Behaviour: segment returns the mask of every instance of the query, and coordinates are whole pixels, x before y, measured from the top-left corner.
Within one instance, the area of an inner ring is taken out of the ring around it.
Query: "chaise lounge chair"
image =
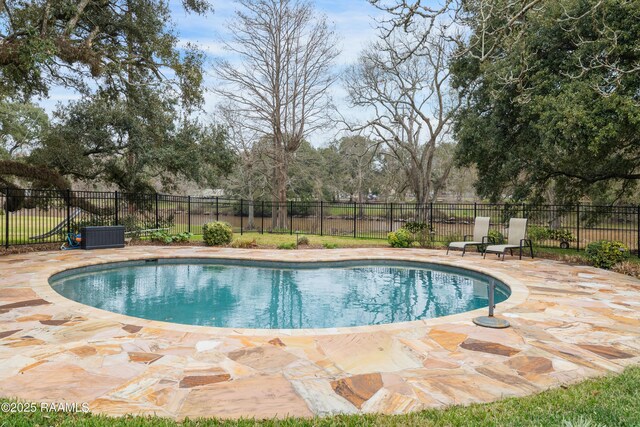
[[[509,222],[508,236],[508,240],[507,244],[495,245],[486,246],[484,253],[485,258],[487,253],[496,253],[499,257],[501,253],[503,262],[504,260],[506,251],[510,251],[511,255],[513,255],[513,249],[519,249],[519,259],[522,259],[523,248],[529,248],[531,258],[534,257],[532,244],[531,240],[526,238],[527,219],[521,218],[511,218]]]
[[[451,242],[447,247],[447,255],[451,249],[462,250],[462,257],[466,252],[466,246],[476,246],[477,250],[482,252],[486,245],[490,243],[488,235],[490,221],[490,217],[475,217],[473,236],[464,236],[465,241]],[[468,237],[472,237],[472,240],[467,241]]]

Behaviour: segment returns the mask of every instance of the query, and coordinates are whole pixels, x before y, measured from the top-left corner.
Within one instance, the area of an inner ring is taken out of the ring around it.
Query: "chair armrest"
[[[528,239],[524,238],[526,239],[522,239],[521,238],[520,243],[521,248],[523,245],[523,243],[528,245],[532,245],[532,243],[531,239]]]
[[[495,239],[489,236],[483,236],[482,241],[482,243],[486,245],[489,244],[495,244]]]

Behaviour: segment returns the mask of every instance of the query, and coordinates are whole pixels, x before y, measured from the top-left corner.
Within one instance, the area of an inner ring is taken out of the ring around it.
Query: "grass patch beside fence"
[[[0,426],[24,427],[36,425],[47,426],[121,426],[126,427],[169,426],[336,426],[518,426],[565,426],[569,427],[624,426],[640,426],[640,367],[631,367],[618,375],[589,380],[566,388],[558,388],[535,395],[521,398],[510,398],[490,404],[477,404],[465,407],[456,406],[441,410],[434,409],[406,415],[345,415],[311,419],[290,418],[282,420],[218,420],[214,419],[186,420],[182,423],[156,417],[136,417],[130,416],[119,418],[88,414],[44,413],[40,411],[33,413],[0,413]],[[10,402],[5,399],[0,402]]]

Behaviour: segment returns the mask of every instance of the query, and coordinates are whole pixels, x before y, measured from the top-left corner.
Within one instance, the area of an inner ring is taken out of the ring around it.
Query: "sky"
[[[234,15],[237,4],[231,0],[211,0],[215,11],[205,16],[185,13],[180,0],[169,0],[176,31],[183,46],[188,42],[196,44],[205,52],[208,60],[205,69],[205,80],[204,84],[207,89],[205,93],[205,117],[212,120],[219,100],[210,89],[216,85],[212,62],[217,58],[229,59],[228,54],[222,47],[221,38],[225,38],[225,26]],[[375,38],[375,19],[381,16],[381,12],[369,4],[368,0],[311,0],[317,11],[325,15],[329,23],[333,25],[340,42],[341,53],[335,64],[337,73],[356,60],[360,51]],[[51,90],[49,99],[42,100],[41,104],[49,113],[54,109],[57,103],[75,99],[78,95],[63,89],[55,89]],[[311,143],[316,146],[324,144],[336,137],[340,129],[327,129],[307,136]],[[347,106],[345,99],[346,93],[338,82],[331,90],[331,95],[335,104],[343,111]]]

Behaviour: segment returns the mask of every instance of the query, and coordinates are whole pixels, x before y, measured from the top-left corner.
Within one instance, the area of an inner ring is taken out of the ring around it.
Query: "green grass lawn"
[[[43,413],[0,413],[0,426],[12,427],[31,426],[165,426],[327,426],[535,426],[593,427],[598,426],[640,426],[640,367],[632,367],[625,370],[622,374],[590,380],[565,388],[558,388],[525,398],[509,398],[495,403],[452,407],[442,410],[431,410],[405,415],[388,416],[384,415],[346,415],[312,419],[252,420],[224,421],[213,419],[186,420],[181,424],[166,419],[154,417],[132,417],[114,418],[88,414]]]
[[[389,247],[387,241],[383,239],[368,239],[348,237],[330,236],[321,236],[300,234],[300,236],[305,236],[309,239],[310,247],[317,247],[327,245],[334,245],[338,248],[361,247]],[[255,232],[248,232],[241,235],[238,233],[234,233],[234,240],[249,241],[255,240],[259,246],[272,247],[287,243],[296,243],[296,235],[284,234],[272,234],[268,233],[262,234]],[[192,241],[202,241],[202,235],[197,235],[192,238]]]

